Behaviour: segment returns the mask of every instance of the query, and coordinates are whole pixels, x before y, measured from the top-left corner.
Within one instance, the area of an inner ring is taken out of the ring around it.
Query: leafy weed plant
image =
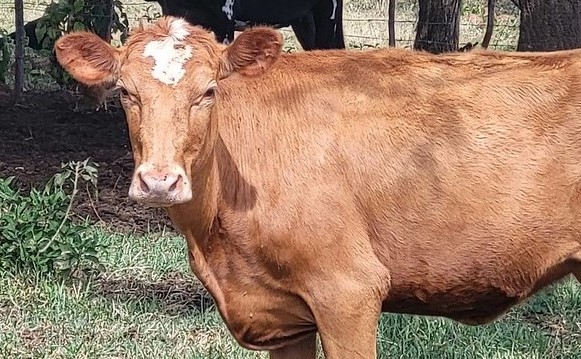
[[[0,179],[0,270],[15,273],[30,271],[42,276],[49,275],[58,275],[66,277],[78,270],[84,270],[101,266],[97,254],[104,247],[96,234],[92,231],[88,220],[74,220],[71,208],[78,193],[80,181],[87,181],[96,187],[97,175],[97,165],[87,160],[79,162],[70,162],[62,165],[62,169],[49,180],[42,190],[32,188],[27,195],[14,188],[13,178]]]

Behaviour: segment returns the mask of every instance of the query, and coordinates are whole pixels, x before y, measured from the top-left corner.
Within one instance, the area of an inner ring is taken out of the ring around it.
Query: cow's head
[[[188,202],[192,199],[192,179],[211,155],[213,145],[217,137],[217,121],[210,118],[215,102],[215,96],[219,81],[235,72],[250,76],[260,74],[276,60],[281,51],[282,37],[276,30],[268,28],[256,28],[245,31],[229,46],[218,44],[210,33],[201,28],[192,26],[181,18],[165,17],[146,28],[140,28],[133,32],[123,48],[114,48],[93,34],[85,32],[72,33],[64,36],[54,45],[58,62],[77,80],[87,85],[105,86],[109,85],[118,87],[125,112],[134,156],[135,168],[129,192],[130,198],[150,205],[165,206]]]

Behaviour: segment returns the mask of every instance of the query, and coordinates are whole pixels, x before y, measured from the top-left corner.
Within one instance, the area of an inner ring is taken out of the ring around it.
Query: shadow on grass
[[[122,302],[136,302],[155,305],[163,312],[170,315],[187,315],[206,311],[214,306],[213,300],[209,294],[195,278],[180,272],[169,272],[157,280],[146,279],[135,276],[124,276],[107,273],[100,274],[93,284],[93,289],[96,294],[110,300]]]

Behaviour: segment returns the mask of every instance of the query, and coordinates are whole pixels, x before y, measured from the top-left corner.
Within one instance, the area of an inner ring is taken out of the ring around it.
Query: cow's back
[[[475,53],[439,56],[386,50],[346,54],[333,52],[284,56],[266,76],[252,79],[234,78],[223,82],[219,108],[221,135],[237,170],[256,198],[245,206],[247,217],[259,224],[262,234],[277,251],[277,260],[304,264],[288,240],[322,254],[330,250],[373,252],[372,264],[382,266],[389,272],[391,287],[385,310],[444,315],[466,321],[486,321],[504,307],[521,300],[546,282],[570,272],[562,257],[581,249],[580,231],[581,195],[581,138],[579,65],[581,52],[572,51],[554,55],[511,55]]]

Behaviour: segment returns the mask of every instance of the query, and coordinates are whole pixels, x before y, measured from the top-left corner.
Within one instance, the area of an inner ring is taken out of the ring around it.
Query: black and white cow
[[[233,39],[235,30],[242,31],[246,26],[259,25],[269,25],[277,27],[291,26],[304,50],[340,48],[345,48],[342,22],[343,0],[144,0],[148,2],[158,2],[162,8],[163,14],[183,17],[192,24],[202,26],[214,32],[218,41],[230,43]],[[36,39],[36,25],[43,17],[29,22],[25,25],[25,33],[29,39],[28,46],[34,49],[42,49],[42,39]],[[15,40],[15,32],[8,36]]]
[[[157,2],[161,5],[163,14],[183,17],[190,23],[202,26],[214,32],[218,41],[227,43],[233,40],[235,30],[243,30],[245,26],[260,25],[269,25],[277,27],[291,26],[304,50],[339,48],[345,48],[342,23],[343,0],[144,0],[151,2]]]

